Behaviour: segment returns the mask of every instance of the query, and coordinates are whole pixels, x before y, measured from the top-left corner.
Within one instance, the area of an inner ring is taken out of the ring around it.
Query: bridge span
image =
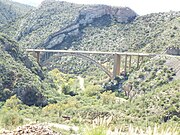
[[[37,49],[26,49],[27,52],[32,52],[34,53],[38,63],[40,63],[40,54],[43,53],[56,53],[60,54],[72,55],[78,57],[85,58],[85,59],[90,61],[100,68],[102,70],[112,79],[119,75],[120,75],[121,71],[121,66],[123,63],[124,69],[124,74],[126,74],[127,70],[127,68],[131,68],[132,61],[132,57],[136,57],[136,60],[137,68],[139,68],[140,64],[143,60],[144,57],[153,57],[157,55],[155,54],[141,53],[123,52],[110,52],[92,51],[88,51],[64,50],[55,50]],[[113,71],[111,72],[105,67],[100,63],[99,63],[95,60],[91,58],[87,55],[85,54],[92,54],[96,55],[101,54],[108,55],[112,55],[114,60],[113,67]],[[122,57],[124,57],[124,61],[122,61]]]

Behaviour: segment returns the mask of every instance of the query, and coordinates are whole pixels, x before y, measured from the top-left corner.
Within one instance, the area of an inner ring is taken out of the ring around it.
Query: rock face
[[[106,15],[108,15],[112,18],[110,19],[114,19],[118,22],[121,23],[127,23],[133,21],[134,19],[137,15],[134,11],[127,7],[114,7],[103,5],[97,5],[99,6],[95,6],[88,9],[85,9],[81,11],[80,12],[79,16],[78,21],[80,24],[85,24],[92,23],[95,19],[100,18]],[[106,21],[105,19],[104,21]]]
[[[170,47],[166,49],[166,53],[172,55],[180,55],[180,48],[176,47]]]
[[[130,8],[124,7],[114,7],[103,5],[96,5],[98,6],[93,6],[86,8],[82,9],[79,13],[79,16],[75,19],[76,20],[66,27],[61,29],[58,31],[52,34],[42,43],[38,45],[37,44],[37,48],[42,47],[40,48],[57,49],[68,49],[74,41],[81,40],[82,32],[83,29],[88,26],[91,25],[95,27],[101,27],[110,25],[112,21],[113,22],[114,21],[118,23],[128,23],[132,21],[136,18],[137,14],[132,10]]]
[[[13,41],[9,38],[7,36],[3,35],[0,34],[0,72],[0,101],[4,101],[16,94],[19,99],[24,103],[28,105],[44,106],[47,104],[47,100],[45,96],[41,93],[44,89],[42,83],[44,78],[44,74],[40,67],[39,67],[37,63],[30,58],[18,48],[17,43]]]

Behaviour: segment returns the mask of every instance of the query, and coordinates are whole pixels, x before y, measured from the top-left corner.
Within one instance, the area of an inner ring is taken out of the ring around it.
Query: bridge
[[[132,63],[132,58],[133,58],[137,59],[135,61],[137,65],[137,68],[139,68],[140,64],[143,60],[144,57],[151,57],[156,56],[156,54],[140,53],[122,52],[109,52],[91,51],[83,51],[65,50],[55,50],[37,49],[26,49],[27,52],[33,52],[35,57],[36,57],[38,63],[40,63],[40,54],[47,53],[52,53],[56,54],[58,53],[57,57],[66,56],[70,55],[73,56],[80,57],[89,61],[90,61],[102,70],[112,79],[119,75],[120,75],[121,71],[121,67],[122,63],[124,66],[124,70],[123,71],[125,76],[127,72],[127,68],[129,68],[130,70]],[[88,54],[92,54],[97,55],[101,54],[106,55],[112,55],[114,60],[113,66],[113,70],[112,72],[110,71],[100,63],[88,56]],[[123,61],[122,62],[122,57],[125,60]]]

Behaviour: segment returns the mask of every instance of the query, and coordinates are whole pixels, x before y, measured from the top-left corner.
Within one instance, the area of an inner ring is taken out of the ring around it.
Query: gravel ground
[[[31,124],[29,125],[21,126],[14,130],[13,131],[5,130],[0,133],[0,135],[62,135],[59,133],[57,133],[51,130],[47,125],[43,124]]]

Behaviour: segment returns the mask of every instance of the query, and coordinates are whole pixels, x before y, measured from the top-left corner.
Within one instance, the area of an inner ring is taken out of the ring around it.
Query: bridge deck
[[[37,49],[26,49],[27,52],[34,52],[36,53],[35,57],[37,58],[37,62],[40,63],[40,52],[53,53],[59,53],[71,55],[79,55],[84,58],[89,60],[95,64],[100,68],[112,79],[118,75],[120,75],[121,61],[121,56],[123,56],[125,57],[124,64],[124,73],[126,76],[127,68],[131,68],[131,57],[133,56],[137,56],[137,68],[139,68],[141,60],[142,61],[143,61],[143,57],[152,57],[156,56],[173,57],[180,58],[180,56],[176,56],[165,54],[158,54],[142,53],[124,52],[108,52],[92,51],[88,51],[70,50],[55,50]],[[114,64],[113,71],[112,73],[102,65],[96,61],[87,56],[83,55],[84,54],[99,54],[114,55]],[[128,64],[129,62],[129,67],[127,66]],[[129,55],[129,59],[128,57]]]
[[[62,53],[69,53],[84,54],[103,54],[112,55],[117,54],[122,55],[141,56],[156,56],[156,54],[141,53],[124,52],[108,52],[94,51],[81,51],[77,50],[79,51],[73,50],[53,50],[39,49],[26,49],[27,52],[47,52]]]

